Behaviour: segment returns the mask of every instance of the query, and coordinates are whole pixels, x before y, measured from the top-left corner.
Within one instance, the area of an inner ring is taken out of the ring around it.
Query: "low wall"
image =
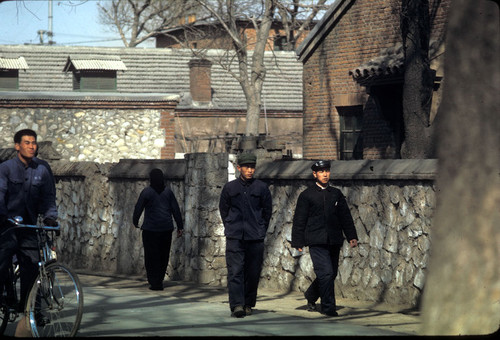
[[[182,238],[174,238],[166,280],[182,280],[220,286],[226,286],[225,242],[223,227],[218,210],[219,195],[228,178],[229,154],[187,154],[184,160],[123,160],[118,163],[75,163],[51,162],[57,181],[57,197],[61,223],[64,229],[58,243],[60,258],[76,269],[125,274],[145,274],[141,234],[132,224],[132,211],[140,191],[148,185],[148,172],[155,167],[163,168],[169,186],[174,191],[184,215],[185,232]],[[377,160],[373,161],[336,161],[332,163],[332,184],[343,191],[351,209],[359,237],[359,248],[351,249],[345,244],[341,252],[339,275],[336,281],[337,296],[396,304],[416,305],[423,289],[430,244],[429,234],[435,203],[434,179],[437,164],[436,160]],[[286,161],[259,161],[256,176],[268,183],[273,197],[273,214],[266,238],[265,259],[260,282],[260,286],[284,291],[296,290],[304,291],[314,277],[312,263],[307,252],[299,258],[292,257],[290,243],[292,220],[296,202],[300,192],[313,183],[310,167],[311,161],[300,160]]]

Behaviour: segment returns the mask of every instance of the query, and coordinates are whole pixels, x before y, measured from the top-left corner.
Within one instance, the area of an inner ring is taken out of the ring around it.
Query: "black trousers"
[[[253,241],[249,241],[234,239],[226,239],[226,261],[228,273],[227,275],[229,300],[231,311],[237,306],[246,306],[255,307],[258,287],[263,260],[264,244],[264,240]]]
[[[29,292],[39,272],[38,267],[38,263],[40,260],[40,256],[38,248],[37,236],[35,231],[23,229],[12,230],[5,233],[1,236],[0,243],[0,287],[0,293],[2,291],[3,285],[8,273],[8,267],[12,262],[13,255],[16,255],[20,268],[20,280],[21,284],[20,299],[21,297],[20,306],[24,307]],[[8,229],[4,228],[2,232]]]
[[[144,251],[146,273],[148,282],[151,286],[156,288],[163,287],[163,282],[166,272],[169,260],[170,248],[171,250],[172,235],[173,231],[159,232],[155,232],[146,230],[142,230],[142,235]]]
[[[334,288],[334,282],[338,272],[338,267],[341,245],[319,245],[317,246],[309,246],[309,251],[313,265],[316,278],[305,292],[306,299],[310,302],[316,302],[321,296],[321,313],[333,313],[336,309],[336,304]]]

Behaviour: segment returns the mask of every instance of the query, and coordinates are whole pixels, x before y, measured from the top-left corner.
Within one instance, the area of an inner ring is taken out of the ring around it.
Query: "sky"
[[[119,36],[118,33],[113,32],[105,26],[100,24],[97,3],[102,3],[107,0],[52,0],[52,21],[53,41],[60,46],[92,46],[125,47]],[[39,30],[49,31],[49,0],[8,0],[0,3],[0,45],[25,44],[40,44]],[[144,42],[137,47],[154,47],[154,43]],[[43,38],[44,43],[49,42],[46,34]]]

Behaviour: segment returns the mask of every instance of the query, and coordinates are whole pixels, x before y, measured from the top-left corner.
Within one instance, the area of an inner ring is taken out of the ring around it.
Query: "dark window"
[[[281,51],[285,50],[285,45],[286,47],[287,41],[286,36],[276,36],[274,42],[274,50],[277,51]]]
[[[116,71],[112,71],[108,70],[104,71],[95,71],[83,70],[81,71],[74,71],[73,82],[73,89],[81,91],[116,91],[117,87],[116,75]]]
[[[0,90],[18,90],[19,88],[19,72],[18,70],[14,70],[0,69]]]
[[[340,122],[340,159],[345,160],[362,159],[363,154],[362,131],[362,112],[363,114],[362,106],[346,106],[344,107],[337,107],[337,111],[339,112]]]

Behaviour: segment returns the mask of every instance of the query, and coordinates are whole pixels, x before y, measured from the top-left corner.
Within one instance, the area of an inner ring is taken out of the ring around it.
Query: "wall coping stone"
[[[331,167],[332,179],[337,180],[376,180],[380,179],[397,180],[428,180],[432,181],[436,179],[438,163],[437,159],[397,159],[395,160],[362,160],[340,161],[331,161]],[[315,160],[275,160],[258,162],[256,170],[255,177],[262,179],[312,179],[312,173],[311,166]]]
[[[110,169],[109,178],[120,179],[118,178],[135,179],[149,179],[149,174],[152,169],[158,168],[162,170],[165,178],[172,179],[184,179],[186,171],[186,160],[182,159],[170,159],[166,160],[162,159],[120,159],[119,163],[117,163]]]
[[[83,178],[88,177],[92,177],[94,174],[99,173],[106,175],[109,171],[109,167],[114,163],[104,163],[102,164],[89,161],[82,162],[60,161],[48,161],[49,164],[55,177],[79,177]]]
[[[180,102],[180,95],[163,93],[129,93],[107,92],[25,92],[5,91],[0,94],[0,99],[9,100],[64,100],[93,101],[145,101]]]

